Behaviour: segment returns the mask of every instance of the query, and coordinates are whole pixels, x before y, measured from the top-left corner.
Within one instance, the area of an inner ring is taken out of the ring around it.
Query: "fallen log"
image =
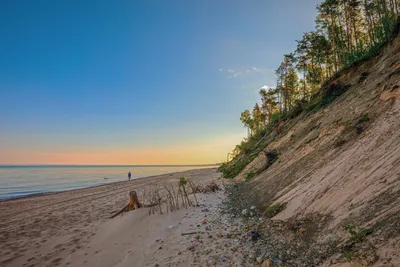
[[[129,204],[127,204],[127,205],[122,208],[122,209],[118,211],[110,217],[110,219],[115,217],[124,212],[129,211]]]

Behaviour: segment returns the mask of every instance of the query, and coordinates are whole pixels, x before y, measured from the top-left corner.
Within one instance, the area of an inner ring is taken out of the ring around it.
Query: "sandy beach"
[[[143,208],[122,214],[113,219],[109,217],[128,203],[128,192],[132,190],[140,191],[144,187],[160,183],[176,183],[181,176],[187,177],[196,183],[204,183],[214,180],[223,181],[215,169],[207,169],[193,170],[180,173],[169,174],[129,181],[110,184],[95,187],[0,202],[0,266],[8,267],[17,266],[135,266],[204,266],[205,258],[197,259],[190,247],[194,237],[192,235],[182,236],[183,232],[198,231],[208,222],[203,221],[218,205],[222,198],[222,193],[198,195],[200,207],[191,207],[168,213],[149,215],[149,208]]]

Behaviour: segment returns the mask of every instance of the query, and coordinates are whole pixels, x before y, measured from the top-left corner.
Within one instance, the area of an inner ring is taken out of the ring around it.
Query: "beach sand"
[[[210,256],[199,257],[198,251],[203,250],[213,244],[211,235],[208,242],[204,242],[194,235],[181,236],[185,232],[203,230],[207,225],[211,227],[211,221],[221,224],[216,214],[217,207],[223,196],[222,192],[214,194],[198,194],[200,207],[192,207],[168,213],[149,215],[149,208],[143,208],[122,214],[112,219],[109,217],[128,203],[128,191],[136,190],[159,183],[167,182],[176,183],[181,176],[186,176],[196,183],[205,183],[214,180],[223,182],[215,168],[187,171],[179,173],[169,174],[129,181],[110,184],[89,188],[0,202],[0,266],[8,267],[15,266],[149,266],[204,266],[210,260]],[[191,246],[199,246],[196,254]],[[216,263],[217,259],[211,259],[210,264]],[[209,215],[209,223],[203,223]],[[222,259],[223,263],[228,259]],[[202,234],[201,239],[206,235]]]

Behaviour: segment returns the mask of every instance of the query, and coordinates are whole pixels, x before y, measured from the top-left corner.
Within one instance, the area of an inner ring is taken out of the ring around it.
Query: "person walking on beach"
[[[128,178],[130,181],[131,177],[131,172],[128,172]]]

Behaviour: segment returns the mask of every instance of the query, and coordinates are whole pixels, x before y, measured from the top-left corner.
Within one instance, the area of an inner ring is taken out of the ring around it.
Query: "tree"
[[[253,108],[252,114],[253,120],[253,130],[256,134],[257,133],[261,130],[263,125],[265,125],[264,120],[265,122],[265,118],[263,113],[258,103],[257,102]]]
[[[248,136],[251,136],[252,134],[253,124],[253,120],[252,118],[249,110],[245,110],[245,111],[241,113],[241,115],[240,119],[244,126],[245,127],[247,128],[248,132]]]
[[[272,119],[273,114],[279,112],[279,108],[277,100],[277,91],[278,90],[270,88],[268,91],[266,88],[262,88],[259,92],[260,96],[261,96],[262,106],[263,113],[265,114],[266,122],[269,123],[271,122],[271,117]]]

